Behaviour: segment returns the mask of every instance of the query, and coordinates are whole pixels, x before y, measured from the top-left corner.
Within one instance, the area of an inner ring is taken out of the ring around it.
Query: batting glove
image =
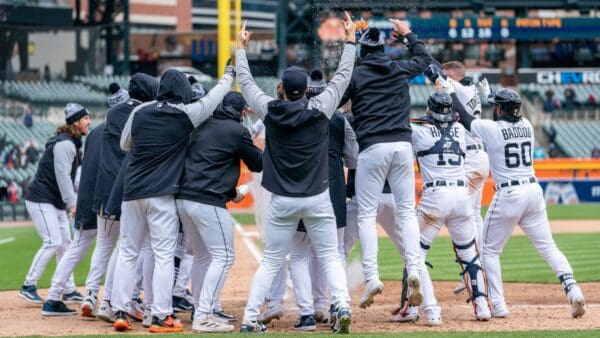
[[[444,79],[442,76],[439,76],[436,80],[441,86],[444,92],[445,92],[450,95],[456,92],[453,84],[452,83],[449,78]]]

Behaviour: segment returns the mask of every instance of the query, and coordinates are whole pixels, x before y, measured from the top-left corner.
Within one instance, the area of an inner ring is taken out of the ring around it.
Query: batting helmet
[[[430,96],[427,102],[428,110],[433,118],[437,121],[442,122],[450,122],[456,120],[456,115],[451,107],[453,102],[451,96],[445,92],[435,91]]]
[[[494,112],[494,120],[503,119],[512,122],[517,121],[521,119],[521,115],[519,115],[521,104],[521,99],[519,94],[515,91],[511,89],[507,88],[499,88],[495,93],[493,100],[493,104],[495,105]]]

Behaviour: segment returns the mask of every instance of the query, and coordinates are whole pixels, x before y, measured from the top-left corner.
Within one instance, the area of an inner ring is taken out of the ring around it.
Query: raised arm
[[[356,25],[352,20],[350,15],[346,10],[345,14],[346,18],[342,23],[346,36],[346,42],[337,71],[327,87],[324,92],[317,96],[310,99],[308,109],[315,108],[326,115],[329,120],[336,110],[342,99],[342,97],[346,91],[350,82],[354,67],[356,52],[355,41],[356,43]]]
[[[431,55],[422,41],[418,40],[415,34],[411,32],[410,28],[407,21],[392,19],[389,20],[394,24],[394,35],[397,37],[401,36],[405,37],[408,43],[407,46],[411,57],[407,60],[396,61],[402,70],[409,74],[409,77],[412,78],[423,72],[429,64],[437,64],[437,62]]]
[[[53,156],[54,172],[56,180],[62,200],[67,206],[67,210],[70,211],[76,207],[77,196],[74,189],[74,183],[71,177],[71,172],[72,166],[75,156],[77,156],[77,150],[75,146],[71,141],[66,140],[56,143],[53,149]]]
[[[443,79],[442,77],[438,77],[437,82],[442,85],[443,90],[447,93],[452,97],[453,105],[453,110],[459,114],[459,122],[469,131],[471,131],[471,122],[476,119],[470,114],[467,111],[456,95],[455,88],[450,79]]]
[[[358,153],[358,145],[355,133],[350,124],[346,118],[344,118],[345,130],[345,137],[343,158],[346,166],[349,169],[355,169],[357,165]]]
[[[120,142],[120,146],[123,151],[130,151],[133,145],[133,141],[131,135],[132,122],[136,112],[140,110],[143,106],[144,107],[157,101],[152,101],[143,103],[135,107],[130,114],[127,121],[123,128],[121,135]]]
[[[195,129],[197,127],[209,118],[217,107],[223,100],[224,96],[228,93],[233,81],[234,71],[232,66],[228,66],[228,69],[215,87],[210,90],[206,96],[195,102],[185,105],[184,108]]]
[[[268,114],[268,103],[274,100],[273,98],[263,92],[256,84],[250,71],[245,49],[253,32],[246,31],[246,22],[245,20],[238,35],[237,45],[237,49],[235,53],[237,78],[241,92],[249,106],[262,120]]]

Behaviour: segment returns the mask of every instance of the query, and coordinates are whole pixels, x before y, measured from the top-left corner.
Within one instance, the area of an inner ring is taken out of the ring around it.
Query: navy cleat
[[[23,285],[19,292],[19,297],[31,303],[36,304],[42,304],[44,303],[44,299],[37,294],[37,289],[35,285]]]
[[[244,321],[241,326],[240,331],[240,333],[264,333],[268,331],[267,327],[263,324],[260,323],[256,321]]]
[[[77,311],[73,309],[68,308],[62,301],[47,300],[43,305],[41,312],[42,316],[67,316],[76,315]]]
[[[75,291],[68,293],[64,293],[62,297],[62,301],[67,304],[79,304],[84,301],[84,296],[76,290]]]

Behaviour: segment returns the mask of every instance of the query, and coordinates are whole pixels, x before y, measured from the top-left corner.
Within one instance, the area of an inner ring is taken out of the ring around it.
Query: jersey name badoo
[[[433,138],[441,137],[441,133],[439,129],[436,127],[433,126],[429,128]],[[458,133],[458,127],[452,127],[449,132],[452,137],[457,137]]]
[[[511,128],[504,128],[501,130],[504,140],[506,140],[514,138],[526,138],[531,137],[531,132],[530,128],[526,127],[513,127]]]

